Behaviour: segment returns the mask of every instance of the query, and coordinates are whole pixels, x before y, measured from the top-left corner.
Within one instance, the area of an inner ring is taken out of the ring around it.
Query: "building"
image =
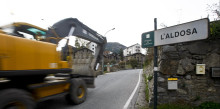
[[[120,61],[120,57],[119,54],[111,52],[112,51],[105,51],[104,54],[104,60],[105,64],[110,63],[111,64],[115,64],[119,62]]]
[[[124,60],[124,61],[128,63],[131,59],[133,59],[137,60],[138,65],[136,65],[140,68],[142,68],[143,64],[144,64],[145,56],[146,55],[142,54],[141,47],[141,45],[137,43],[138,44],[135,44],[131,46],[130,46],[123,50]]]
[[[139,65],[142,65],[143,64],[145,59],[145,55],[141,53],[137,53],[124,57],[125,62],[126,61],[128,61],[132,59],[136,59]]]
[[[123,53],[124,57],[137,53],[141,53],[141,45],[137,43],[138,44],[135,44],[131,46],[130,46],[123,50]]]
[[[88,49],[91,49],[89,50],[93,51],[93,55],[95,55],[97,44],[93,42],[88,42],[90,43],[86,43],[88,44],[86,45]]]

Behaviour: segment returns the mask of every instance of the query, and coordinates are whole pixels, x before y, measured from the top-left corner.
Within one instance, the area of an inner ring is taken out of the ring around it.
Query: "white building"
[[[137,43],[138,44],[135,44],[131,46],[130,46],[123,50],[123,54],[124,56],[128,56],[136,53],[142,53],[141,50],[141,45]]]
[[[89,42],[91,43],[87,43],[87,48],[93,51],[93,55],[95,55],[95,51],[97,46],[97,44],[93,42]]]

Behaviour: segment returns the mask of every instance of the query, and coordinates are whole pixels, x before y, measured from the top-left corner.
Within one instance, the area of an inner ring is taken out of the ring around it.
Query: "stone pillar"
[[[108,62],[107,67],[107,72],[110,72],[110,64]]]

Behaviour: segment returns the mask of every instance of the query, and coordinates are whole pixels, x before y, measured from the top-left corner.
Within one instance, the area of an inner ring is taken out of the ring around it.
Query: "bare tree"
[[[208,16],[206,17],[208,17],[212,16],[214,19],[215,20],[220,20],[220,5],[216,3],[215,4],[209,5],[207,3],[207,10],[206,11],[208,12]]]

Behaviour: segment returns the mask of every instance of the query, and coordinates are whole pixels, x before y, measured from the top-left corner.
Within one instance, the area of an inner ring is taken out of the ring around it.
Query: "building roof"
[[[132,47],[136,45],[141,45],[137,43],[135,44],[130,46],[124,49],[126,49]]]

